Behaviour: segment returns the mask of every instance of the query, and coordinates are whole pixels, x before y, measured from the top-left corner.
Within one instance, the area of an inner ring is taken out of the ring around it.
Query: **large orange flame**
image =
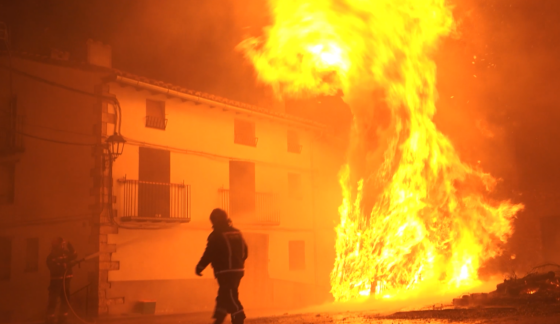
[[[395,296],[415,287],[421,282],[436,282],[448,287],[468,287],[477,283],[477,271],[483,261],[501,254],[501,247],[511,233],[511,220],[522,206],[504,202],[490,202],[486,197],[497,183],[492,176],[463,163],[448,138],[438,131],[432,119],[435,112],[436,85],[436,66],[430,56],[440,38],[452,32],[454,24],[450,9],[443,0],[268,0],[274,12],[274,24],[266,29],[264,37],[247,39],[240,46],[255,67],[260,81],[271,85],[279,97],[305,97],[343,93],[345,102],[352,108],[354,120],[348,159],[340,174],[343,198],[339,211],[341,219],[337,227],[336,258],[331,277],[332,293],[336,300],[347,300],[374,293],[380,296]]]

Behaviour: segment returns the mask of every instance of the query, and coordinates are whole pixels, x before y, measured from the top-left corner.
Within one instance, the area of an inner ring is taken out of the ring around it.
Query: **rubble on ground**
[[[532,303],[560,303],[560,265],[552,264],[547,264],[535,268],[532,272],[521,278],[514,277],[505,279],[503,283],[498,284],[495,291],[488,293],[476,293],[463,295],[462,297],[453,299],[453,306],[458,307],[489,306],[495,306],[516,305]]]

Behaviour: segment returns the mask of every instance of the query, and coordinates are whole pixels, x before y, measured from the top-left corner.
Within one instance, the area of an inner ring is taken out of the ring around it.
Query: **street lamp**
[[[123,151],[126,141],[122,135],[115,133],[114,134],[110,136],[106,139],[107,145],[108,143],[108,148],[112,161],[115,161],[117,157],[121,155]]]

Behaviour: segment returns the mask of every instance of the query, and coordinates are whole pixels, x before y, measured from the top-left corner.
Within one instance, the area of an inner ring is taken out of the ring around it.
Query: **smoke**
[[[439,101],[435,121],[439,129],[451,138],[462,159],[472,165],[479,165],[499,179],[494,195],[495,199],[509,197],[526,205],[525,211],[519,213],[514,223],[514,233],[505,247],[505,254],[487,263],[480,273],[485,276],[492,273],[523,274],[543,261],[540,217],[557,214],[557,203],[558,191],[554,186],[560,175],[556,166],[560,156],[555,142],[559,137],[557,125],[560,120],[558,110],[553,108],[559,103],[555,92],[559,85],[558,79],[552,76],[560,69],[558,60],[559,50],[554,41],[560,34],[560,25],[557,18],[560,3],[553,1],[530,2],[524,1],[494,1],[464,0],[455,2],[454,15],[458,23],[458,37],[446,41],[442,46],[437,59]]]
[[[511,198],[528,206],[515,220],[515,233],[505,248],[505,255],[487,264],[486,273],[525,271],[542,260],[538,217],[556,213],[557,184],[560,177],[558,144],[560,116],[556,91],[560,85],[556,76],[560,70],[558,40],[560,30],[557,15],[560,4],[556,1],[499,0],[490,2],[481,0],[458,0],[453,2],[458,34],[442,43],[436,58],[438,101],[434,120],[439,130],[451,139],[462,161],[477,166],[499,178],[493,199]],[[18,1],[8,5],[2,4],[2,13],[12,27],[15,49],[31,51],[48,51],[51,46],[72,52],[71,59],[80,60],[78,48],[85,48],[85,39],[92,38],[111,44],[116,68],[236,99],[255,103],[265,101],[266,91],[253,85],[252,72],[233,48],[247,35],[254,36],[268,21],[264,1],[134,1],[121,1],[110,6],[82,4],[72,1],[43,1],[40,7],[29,6],[30,1]],[[387,114],[379,109],[375,118],[380,125],[387,123]],[[33,214],[52,202],[44,202],[28,213]],[[46,177],[38,171],[28,177],[42,179]],[[53,152],[57,158],[74,158],[75,154],[66,156]],[[362,125],[364,129],[376,129],[368,125]],[[377,145],[374,135],[370,143]],[[52,185],[61,181],[47,181]],[[53,156],[52,164],[59,163]]]
[[[267,97],[267,88],[255,85],[250,67],[234,48],[245,36],[257,33],[268,20],[266,2],[254,0],[235,1],[231,0],[210,0],[206,1],[182,0],[155,1],[151,0],[124,0],[108,5],[104,2],[78,2],[70,0],[48,0],[42,1],[23,0],[0,3],[0,20],[5,21],[10,28],[13,50],[50,55],[51,49],[69,52],[71,61],[86,61],[86,40],[93,39],[111,45],[113,56],[113,67],[126,71],[194,90],[202,91],[253,104],[267,104],[271,102]]]

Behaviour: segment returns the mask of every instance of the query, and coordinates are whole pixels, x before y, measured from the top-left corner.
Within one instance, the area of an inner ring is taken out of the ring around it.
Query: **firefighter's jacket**
[[[209,235],[207,242],[207,246],[203,255],[196,267],[198,273],[202,272],[211,263],[216,277],[221,273],[235,272],[244,272],[244,263],[248,255],[248,251],[247,246],[240,231],[230,226],[221,228],[215,228],[213,232]]]
[[[63,246],[62,249],[53,250],[48,256],[46,262],[51,274],[51,280],[70,278],[73,276],[72,271],[72,266],[71,262],[77,258],[77,254],[74,249],[72,245],[68,242],[63,242]]]

